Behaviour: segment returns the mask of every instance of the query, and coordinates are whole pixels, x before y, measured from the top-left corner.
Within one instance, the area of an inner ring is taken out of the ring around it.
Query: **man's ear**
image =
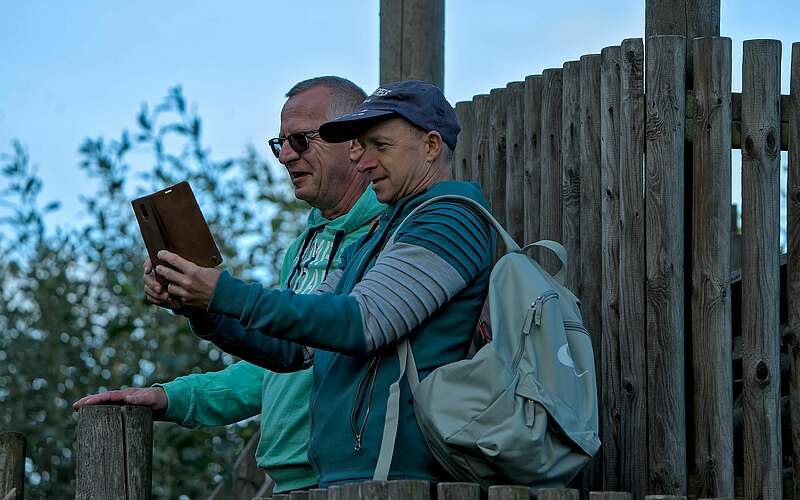
[[[442,154],[444,145],[443,140],[439,132],[435,131],[429,131],[427,134],[426,141],[427,149],[426,160],[431,163],[432,163]]]
[[[349,151],[349,155],[351,162],[358,162],[363,154],[364,150],[362,146],[356,138],[350,141]]]

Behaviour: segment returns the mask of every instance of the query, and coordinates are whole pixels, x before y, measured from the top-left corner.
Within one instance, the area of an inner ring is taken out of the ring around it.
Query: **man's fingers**
[[[184,273],[188,273],[192,268],[192,267],[196,265],[174,253],[170,252],[166,250],[162,250],[158,252],[158,259],[166,263],[180,271]]]
[[[189,281],[185,274],[175,270],[163,265],[158,265],[160,266],[156,266],[156,273],[162,276],[167,279],[171,283],[178,284],[185,288],[187,287]]]
[[[189,298],[191,295],[187,290],[179,285],[174,283],[170,283],[167,288],[167,291],[170,297],[176,297],[182,299]]]
[[[74,411],[76,411],[85,406],[116,402],[125,401],[125,396],[124,391],[109,391],[109,392],[87,396],[82,398],[74,403],[73,404]]]
[[[144,274],[147,275],[151,273],[153,268],[151,258],[147,257],[144,264]]]
[[[155,273],[151,272],[152,273],[146,274],[143,278],[144,283],[146,289],[149,289],[155,293],[161,293],[163,290],[163,288],[156,278]]]

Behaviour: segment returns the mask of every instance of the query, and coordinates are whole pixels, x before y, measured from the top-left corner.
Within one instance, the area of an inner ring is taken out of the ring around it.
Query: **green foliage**
[[[142,286],[142,267],[145,253],[129,201],[135,196],[186,179],[191,183],[229,269],[238,275],[274,284],[282,252],[301,225],[306,207],[294,199],[286,182],[277,180],[270,167],[250,145],[241,157],[215,160],[201,139],[202,122],[195,110],[188,109],[180,88],[174,88],[153,111],[143,105],[133,132],[123,131],[118,140],[86,139],[80,148],[82,170],[97,181],[96,193],[82,199],[89,220],[77,227],[47,228],[45,214],[58,209],[57,203],[40,204],[42,184],[24,148],[15,142],[12,153],[1,157],[0,201],[0,339],[0,429],[21,431],[28,436],[27,498],[66,498],[74,496],[74,436],[77,419],[70,404],[84,395],[114,388],[148,385],[188,373],[222,369],[234,359],[193,336],[185,321],[145,302]],[[154,498],[202,498],[230,474],[235,457],[255,429],[254,423],[209,431],[190,431],[171,424],[155,425]]]

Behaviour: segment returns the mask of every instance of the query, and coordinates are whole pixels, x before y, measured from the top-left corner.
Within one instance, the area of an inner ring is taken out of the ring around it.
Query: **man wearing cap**
[[[368,176],[379,200],[390,206],[369,235],[345,251],[342,269],[331,273],[312,296],[242,282],[226,272],[198,267],[170,253],[159,255],[176,269],[158,267],[156,271],[170,281],[168,293],[191,305],[208,309],[205,321],[193,323],[194,331],[229,352],[276,371],[300,370],[313,363],[314,381],[311,406],[312,427],[308,456],[323,486],[375,478],[442,480],[450,479],[429,450],[414,416],[410,391],[404,380],[400,387],[397,439],[391,464],[378,465],[390,387],[400,373],[396,347],[399,339],[409,338],[421,379],[437,367],[466,358],[487,288],[493,253],[493,238],[488,225],[466,205],[448,200],[434,202],[405,219],[420,204],[440,195],[461,195],[487,205],[477,184],[451,181],[446,152],[454,148],[459,130],[454,111],[437,87],[417,81],[405,81],[383,86],[364,101],[357,111],[321,125],[320,133],[327,142],[340,142],[356,138],[365,149],[356,168]]]

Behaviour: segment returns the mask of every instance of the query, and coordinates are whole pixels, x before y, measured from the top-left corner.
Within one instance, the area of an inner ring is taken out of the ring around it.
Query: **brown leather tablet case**
[[[158,251],[164,249],[174,253],[202,267],[215,267],[222,263],[222,258],[189,184],[184,181],[154,193],[136,199],[131,202],[149,256],[154,266],[163,263],[156,258]],[[163,285],[165,281],[158,275],[159,280]]]

